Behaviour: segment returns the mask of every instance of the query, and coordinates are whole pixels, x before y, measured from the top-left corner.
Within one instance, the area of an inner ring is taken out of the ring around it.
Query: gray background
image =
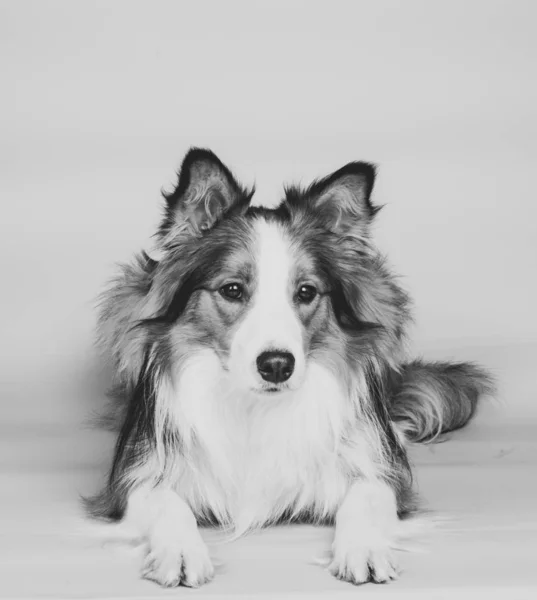
[[[94,387],[92,338],[95,296],[114,271],[113,264],[148,244],[160,216],[159,188],[169,186],[189,145],[209,146],[247,183],[257,182],[258,201],[272,203],[280,198],[283,181],[309,181],[356,159],[375,161],[380,167],[375,202],[386,205],[377,222],[375,237],[415,299],[417,324],[413,332],[414,349],[437,357],[480,358],[499,375],[501,412],[490,417],[491,430],[472,432],[444,459],[451,464],[493,457],[514,439],[523,444],[517,480],[500,485],[494,475],[475,492],[498,501],[488,520],[479,501],[466,501],[456,476],[448,486],[462,494],[444,503],[435,479],[424,479],[437,508],[473,510],[482,515],[487,530],[508,510],[513,498],[502,498],[500,489],[516,490],[528,533],[537,523],[528,485],[530,464],[534,478],[535,400],[537,229],[534,176],[537,156],[536,2],[486,0],[462,1],[288,2],[36,1],[0,2],[1,111],[0,250],[2,289],[0,378],[2,398],[2,474],[10,508],[5,517],[5,556],[16,556],[7,566],[4,581],[14,581],[9,594],[83,593],[99,580],[99,553],[70,565],[71,579],[63,572],[65,545],[42,536],[68,528],[52,517],[75,511],[72,490],[91,488],[102,471],[111,441],[77,428],[101,397]],[[507,582],[531,576],[521,536],[501,541],[516,567]],[[441,588],[441,560],[415,574]],[[130,571],[117,576],[117,588],[94,589],[96,595],[123,591],[122,582],[136,578]],[[24,575],[29,559],[48,586]],[[106,563],[111,580],[121,570]],[[468,470],[467,490],[478,476]],[[489,585],[486,571],[476,585]],[[450,565],[460,556],[454,545]],[[478,551],[491,551],[490,539]],[[488,570],[499,578],[500,567]]]

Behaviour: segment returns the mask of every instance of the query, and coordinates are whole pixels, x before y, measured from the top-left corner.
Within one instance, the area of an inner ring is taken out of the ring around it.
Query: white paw
[[[351,546],[335,543],[333,549],[333,558],[328,568],[331,574],[337,578],[358,585],[368,582],[386,583],[397,578],[399,573],[393,554],[389,544],[362,545],[358,542]]]
[[[155,546],[151,547],[145,559],[141,574],[146,579],[154,581],[164,587],[175,587],[181,585],[192,587],[198,587],[210,581],[214,575],[214,568],[210,559],[208,550],[202,539],[182,546]]]

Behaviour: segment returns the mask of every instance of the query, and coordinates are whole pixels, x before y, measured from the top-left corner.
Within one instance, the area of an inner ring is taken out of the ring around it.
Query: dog
[[[192,148],[184,158],[175,189],[166,195],[164,216],[155,237],[158,257],[142,252],[122,270],[103,297],[98,328],[102,349],[115,374],[115,409],[121,424],[107,486],[86,504],[93,515],[111,520],[134,517],[148,548],[142,575],[164,586],[199,586],[211,580],[215,571],[198,526],[219,525],[236,537],[272,524],[298,521],[334,525],[330,573],[353,584],[389,582],[399,575],[393,549],[403,524],[418,508],[406,449],[410,443],[433,441],[442,434],[463,427],[474,414],[479,397],[492,392],[492,379],[478,364],[407,361],[404,349],[406,331],[411,318],[409,300],[371,240],[370,227],[379,209],[370,201],[377,169],[367,162],[352,162],[306,188],[287,187],[280,205],[270,208],[253,205],[254,189],[245,188],[211,150]]]

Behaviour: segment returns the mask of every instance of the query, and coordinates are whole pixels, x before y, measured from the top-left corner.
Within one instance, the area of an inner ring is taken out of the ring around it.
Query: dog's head
[[[382,266],[369,241],[369,226],[377,210],[370,201],[375,175],[374,166],[361,162],[350,163],[306,189],[287,188],[282,202],[275,210],[249,206],[254,191],[241,186],[226,166],[210,151],[194,149],[184,159],[176,189],[166,196],[166,214],[159,235],[163,258],[155,272],[153,286],[157,317],[151,321],[157,328],[164,324],[168,328],[170,353],[185,357],[199,349],[210,349],[218,356],[222,367],[240,389],[266,395],[300,388],[311,360],[322,360],[324,364],[348,361],[350,353],[370,338],[371,332],[388,327],[390,335],[399,337],[402,320],[399,312],[405,300],[383,275]]]

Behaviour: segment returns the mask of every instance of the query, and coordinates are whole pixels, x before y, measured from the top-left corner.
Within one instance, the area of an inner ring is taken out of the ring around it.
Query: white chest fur
[[[310,364],[306,378],[299,391],[264,397],[238,395],[226,379],[218,360],[210,351],[190,359],[184,367],[166,401],[185,444],[182,456],[173,470],[172,480],[175,487],[197,516],[209,511],[231,526],[237,535],[276,519],[285,511],[291,510],[297,514],[306,509],[319,518],[333,514],[342,500],[350,484],[350,473],[371,470],[371,460],[366,439],[357,427],[349,438],[348,431],[350,408],[340,386],[332,374],[320,365]]]

